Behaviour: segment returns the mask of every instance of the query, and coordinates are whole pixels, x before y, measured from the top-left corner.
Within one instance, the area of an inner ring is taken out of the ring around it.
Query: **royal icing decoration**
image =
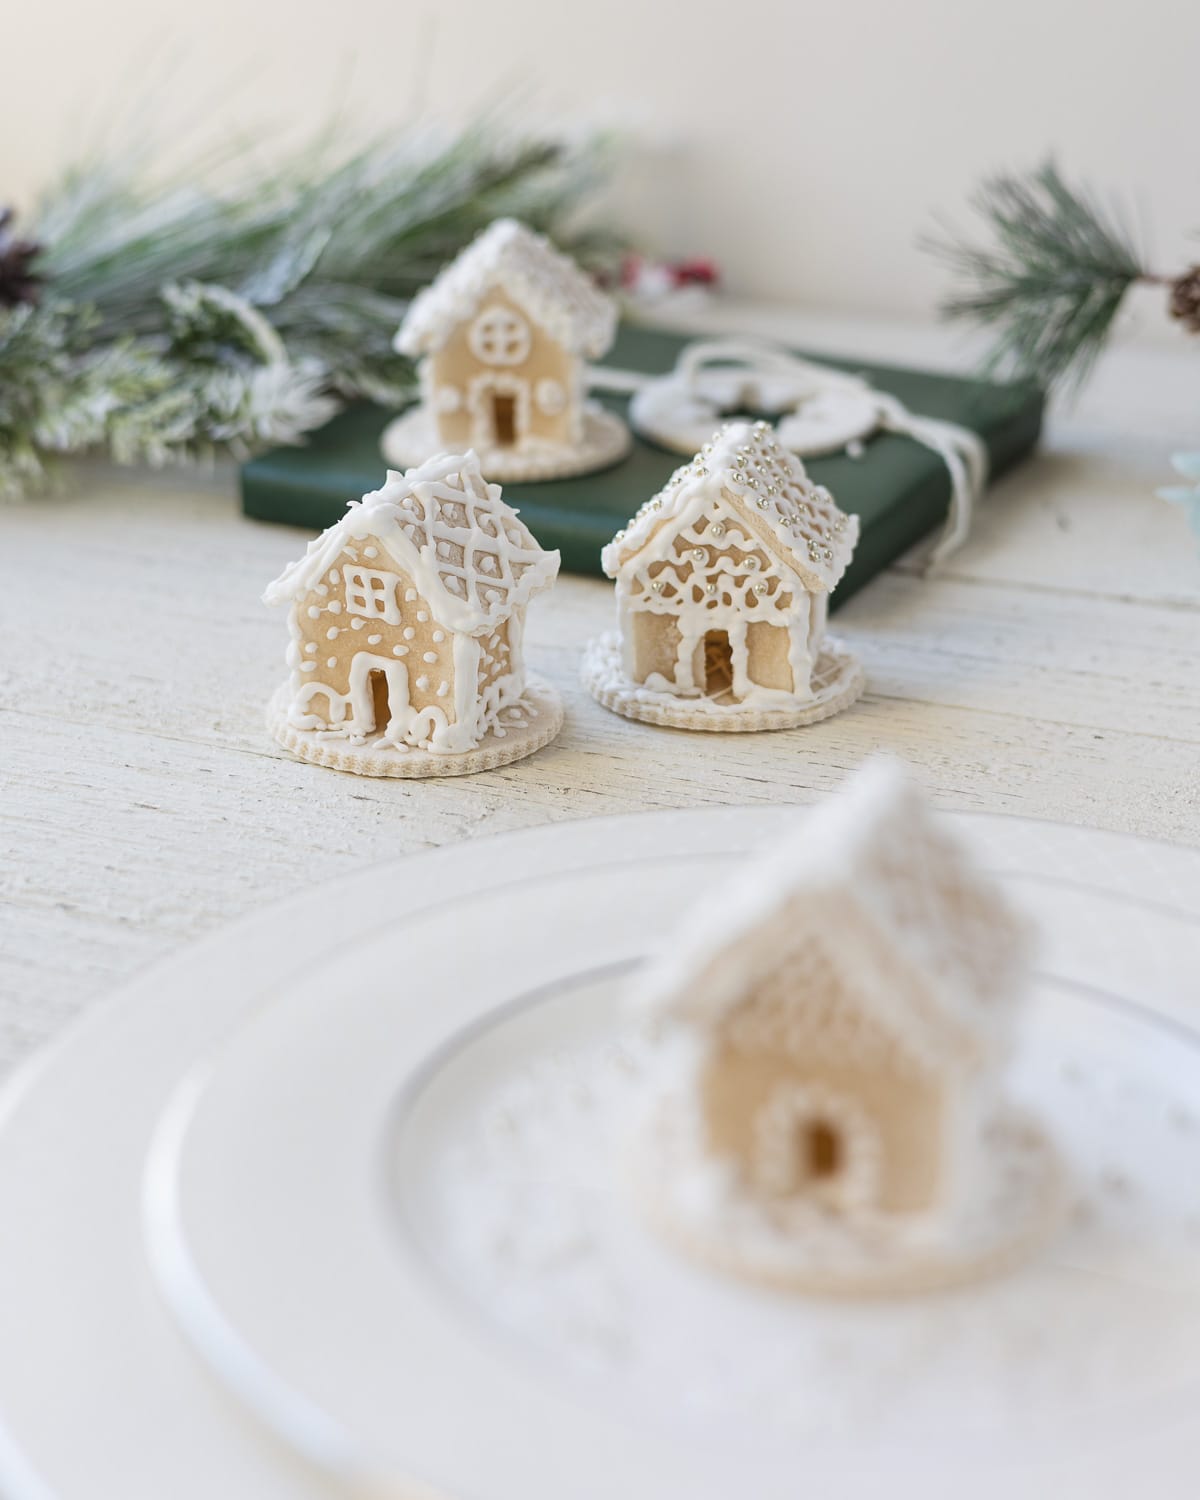
[[[402,771],[386,769],[386,758],[420,751],[436,757],[469,755],[490,738],[504,738],[513,713],[522,714],[527,687],[522,647],[525,608],[533,595],[549,586],[558,572],[559,555],[543,551],[496,486],[485,481],[475,454],[438,456],[405,474],[390,472],[383,487],[350,504],[344,518],[322,534],[264,593],[267,604],[290,604],[289,679],[276,736],[299,754],[324,742],[342,741],[383,754],[385,764],[372,771],[365,753],[349,768],[376,774],[422,774],[412,766]],[[371,628],[366,636],[329,624],[330,617]],[[317,638],[335,652],[319,662],[310,660]],[[410,673],[407,657],[430,669]]]
[[[822,718],[850,704],[863,689],[862,671],[853,657],[825,635],[827,598],[850,562],[858,535],[858,518],[842,513],[826,488],[812,484],[799,460],[781,446],[768,424],[731,423],[638,512],[602,552],[603,570],[616,581],[618,632],[592,643],[585,660],[584,681],[601,703],[628,716],[686,727],[741,730],[790,726]]]

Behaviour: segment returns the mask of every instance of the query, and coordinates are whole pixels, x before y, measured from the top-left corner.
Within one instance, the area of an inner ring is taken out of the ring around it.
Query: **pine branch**
[[[1135,282],[1151,279],[1130,231],[1083,190],[1067,185],[1052,161],[1028,175],[1002,174],[985,181],[971,202],[984,223],[989,238],[979,242],[949,234],[923,242],[957,275],[961,288],[941,304],[946,317],[977,323],[995,331],[986,364],[989,371],[1035,380],[1044,386],[1077,385],[1085,379],[1106,342],[1127,291]]]
[[[0,306],[0,497],[18,496],[44,485],[51,456],[104,446],[118,462],[176,463],[218,451],[243,456],[268,443],[294,442],[329,418],[343,400],[364,397],[393,405],[412,393],[413,367],[392,350],[392,337],[411,295],[493,218],[510,213],[547,232],[594,269],[612,269],[622,246],[615,236],[574,231],[572,213],[603,178],[610,154],[607,144],[513,139],[490,117],[440,146],[423,137],[341,149],[326,140],[275,167],[227,157],[222,180],[236,167],[236,185],[219,190],[198,172],[181,187],[157,183],[137,149],[71,171],[43,202],[30,240],[4,241],[11,288],[27,296],[33,254],[41,305]]]

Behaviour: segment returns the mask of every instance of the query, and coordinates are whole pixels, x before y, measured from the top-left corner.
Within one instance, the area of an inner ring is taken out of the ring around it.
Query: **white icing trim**
[[[510,307],[499,304],[485,308],[472,320],[467,337],[468,346],[472,354],[484,364],[498,366],[523,364],[529,355],[533,340],[532,331],[527,320]]]
[[[370,620],[379,620],[391,625],[400,624],[401,616],[396,597],[396,589],[400,580],[395,573],[354,566],[344,566],[342,570],[345,588],[345,605],[349,613]]]
[[[606,352],[616,331],[616,305],[597,289],[574,262],[555,248],[549,240],[511,219],[500,219],[480,235],[414,299],[394,339],[396,351],[413,358],[440,349],[455,330],[472,317],[487,294],[498,287],[558,343],[571,352],[596,360]]]

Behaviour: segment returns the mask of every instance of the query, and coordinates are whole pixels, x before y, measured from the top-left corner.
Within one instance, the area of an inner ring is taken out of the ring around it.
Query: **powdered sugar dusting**
[[[1068,1226],[1056,1244],[1021,1272],[954,1293],[851,1304],[759,1292],[678,1259],[642,1229],[632,1208],[624,1167],[630,1126],[642,1099],[651,1050],[618,1022],[618,984],[608,979],[541,1007],[542,1017],[503,1022],[452,1059],[441,1076],[442,1110],[421,1154],[420,1181],[405,1187],[405,1213],[437,1274],[499,1337],[516,1342],[557,1381],[567,1374],[589,1382],[596,1399],[630,1403],[644,1419],[672,1426],[716,1419],[771,1441],[854,1434],[867,1423],[878,1440],[935,1440],[949,1428],[974,1437],[1063,1439],[1108,1407],[1152,1400],[1200,1373],[1200,1123],[1187,1100],[1200,1088],[1200,1056],[1165,1034],[1057,990],[1039,993],[1013,1083],[1017,1097],[1047,1121],[1068,1163],[1073,1199]],[[504,1033],[535,1024],[518,1045]]]

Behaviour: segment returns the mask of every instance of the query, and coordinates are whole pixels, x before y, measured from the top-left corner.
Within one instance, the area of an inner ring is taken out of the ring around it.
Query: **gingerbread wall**
[[[323,579],[293,610],[292,662],[307,698],[300,711],[330,725],[339,722],[339,704],[352,692],[356,701],[345,710],[363,732],[376,730],[372,694],[355,681],[366,667],[394,677],[400,669],[406,674],[409,703],[414,710],[436,709],[455,722],[453,634],[439,624],[428,601],[418,594],[408,576],[396,567],[376,537],[345,547]],[[346,567],[392,574],[398,623],[354,613],[347,601]],[[368,656],[371,661],[354,669],[355,657]]]
[[[426,397],[435,415],[440,440],[450,450],[497,447],[492,395],[514,396],[518,439],[525,436],[548,442],[568,444],[579,440],[580,416],[577,386],[580,376],[579,361],[546,333],[520,306],[498,289],[488,292],[472,316],[457,327],[442,348],[430,356],[423,374],[426,385]],[[470,333],[475,320],[490,309],[505,309],[523,321],[530,331],[529,354],[518,364],[495,364],[482,361],[470,347]],[[545,410],[548,383],[555,385],[560,393],[561,407],[557,410]]]

